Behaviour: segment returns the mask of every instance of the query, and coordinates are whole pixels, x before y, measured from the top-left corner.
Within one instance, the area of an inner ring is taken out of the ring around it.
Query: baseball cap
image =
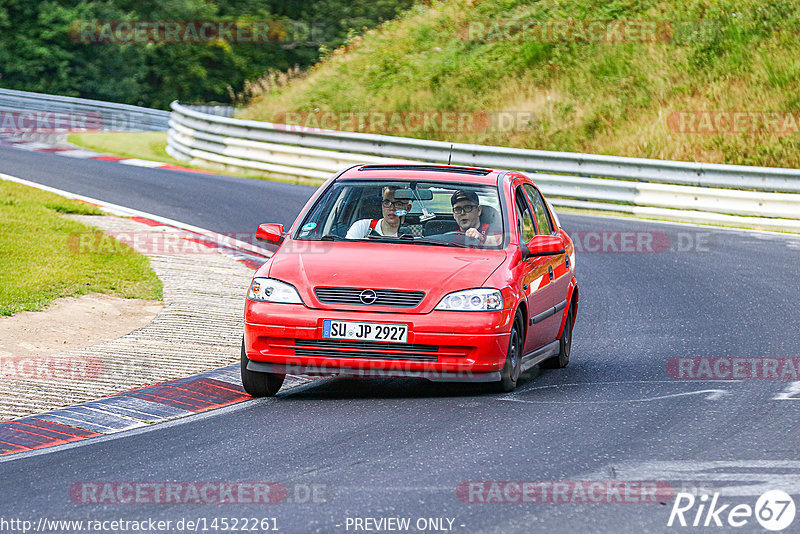
[[[477,205],[479,205],[479,199],[477,194],[473,191],[462,190],[458,190],[452,195],[451,200],[451,205],[454,205],[459,202],[467,200],[471,201]]]

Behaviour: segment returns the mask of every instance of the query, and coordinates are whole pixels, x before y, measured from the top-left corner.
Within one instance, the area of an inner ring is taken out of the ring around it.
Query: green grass
[[[298,180],[284,179],[271,177],[267,174],[256,171],[240,171],[217,167],[197,165],[174,159],[166,153],[167,132],[93,132],[69,134],[67,141],[89,150],[106,153],[125,158],[134,158],[160,162],[194,169],[205,170],[219,174],[246,178],[265,179],[290,183],[298,183]]]
[[[791,112],[800,120],[800,38],[800,4],[787,0],[764,2],[752,0],[611,0],[565,0],[558,2],[531,2],[520,0],[455,0],[416,6],[397,19],[350,41],[346,47],[336,50],[304,76],[281,84],[264,84],[265,90],[237,115],[241,118],[270,121],[289,111],[426,111],[527,112],[534,120],[515,128],[474,132],[414,132],[397,135],[514,147],[676,160],[800,168],[800,127],[785,134],[762,130],[740,133],[682,133],[673,131],[666,120],[673,112],[685,111]],[[458,37],[467,21],[508,20],[535,21],[570,21],[622,20],[670,21],[673,33],[660,32],[657,42],[591,42],[576,40],[498,40],[482,42]]]
[[[164,162],[176,165],[187,166],[184,162],[178,161],[165,152],[167,132],[98,132],[96,133],[76,133],[69,135],[67,140],[72,143],[91,150],[108,153],[125,158],[134,158]]]
[[[137,253],[125,245],[102,235],[94,228],[62,216],[63,213],[94,215],[101,215],[100,211],[92,206],[0,179],[0,315],[12,315],[16,312],[42,310],[55,299],[95,292],[113,294],[126,298],[162,300],[162,284],[150,266],[148,258]],[[94,234],[93,238],[105,244],[112,244],[104,251],[115,250],[119,252],[82,253],[76,245],[81,235]]]
[[[800,123],[800,38],[800,3],[789,0],[765,2],[754,0],[563,0],[559,2],[532,2],[520,0],[454,0],[419,4],[396,19],[352,39],[306,73],[286,75],[279,82],[273,73],[251,83],[255,97],[238,117],[272,122],[287,112],[445,111],[528,113],[531,119],[513,128],[472,132],[386,132],[423,138],[525,148],[676,160],[800,168],[800,125],[782,134],[765,129],[736,133],[683,133],[672,130],[668,118],[681,111],[790,112]],[[577,40],[468,40],[464,28],[469,21],[507,21],[660,21],[657,42],[592,42]],[[165,134],[75,134],[69,139],[86,147],[121,155],[184,165],[165,154]],[[259,173],[221,173],[259,177]]]

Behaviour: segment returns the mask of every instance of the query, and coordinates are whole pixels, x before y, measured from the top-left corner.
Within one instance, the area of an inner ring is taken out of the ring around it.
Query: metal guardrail
[[[228,117],[233,117],[234,113],[234,106],[230,105],[216,104],[183,104],[185,107],[201,113],[214,115]]]
[[[138,131],[163,131],[168,129],[170,112],[125,104],[6,89],[0,89],[0,112],[9,112],[16,115],[31,114],[32,119],[22,120],[23,126],[13,133],[34,133],[50,127],[70,129],[76,125],[85,130]],[[48,118],[57,118],[48,123]],[[31,131],[25,131],[29,124]],[[0,132],[4,127],[0,123]]]
[[[202,164],[257,171],[280,177],[319,183],[343,167],[358,163],[446,163],[451,156],[453,164],[527,171],[555,205],[630,213],[639,216],[682,221],[800,231],[800,170],[670,161],[519,149],[467,144],[457,144],[400,137],[314,129],[209,115],[173,102],[167,152],[177,159]]]

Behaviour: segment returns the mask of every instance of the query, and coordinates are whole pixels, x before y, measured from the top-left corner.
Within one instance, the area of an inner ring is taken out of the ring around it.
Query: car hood
[[[506,259],[505,250],[446,247],[399,243],[328,242],[292,241],[286,242],[272,258],[268,276],[290,283],[296,287],[307,306],[322,309],[353,309],[352,306],[320,303],[313,292],[315,287],[365,288],[422,291],[426,295],[416,308],[402,310],[406,312],[425,313],[433,309],[445,294],[462,289],[481,287],[485,281]],[[398,308],[370,306],[370,310],[398,312]]]

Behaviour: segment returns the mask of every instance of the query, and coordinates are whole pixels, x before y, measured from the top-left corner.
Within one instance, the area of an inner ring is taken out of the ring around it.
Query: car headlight
[[[255,278],[252,282],[248,292],[248,299],[255,301],[268,302],[298,304],[304,304],[297,290],[292,285],[270,278]]]
[[[503,300],[501,292],[495,289],[471,289],[454,292],[447,295],[439,302],[435,309],[438,310],[461,311],[495,311],[503,309]]]

